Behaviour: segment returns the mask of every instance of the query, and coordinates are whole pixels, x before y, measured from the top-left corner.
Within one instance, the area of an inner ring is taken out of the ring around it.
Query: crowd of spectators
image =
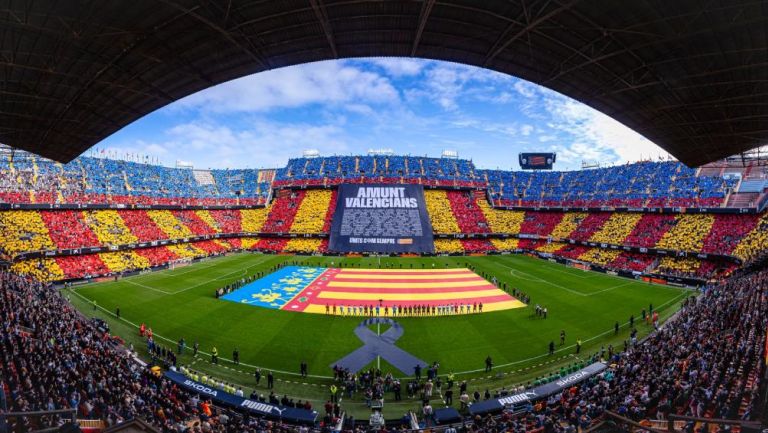
[[[589,241],[599,243],[604,243],[616,245],[623,245],[624,241],[634,228],[643,215],[639,213],[623,213],[617,212],[609,214],[609,218],[603,223],[601,227],[590,236]]]
[[[576,228],[567,236],[567,238],[579,241],[587,241],[602,228],[612,215],[612,213],[602,212],[588,213],[583,219],[582,218]],[[607,233],[607,231],[600,234],[604,237],[608,237],[612,235]]]
[[[424,194],[427,211],[429,215],[432,227],[434,233],[443,234],[450,234],[461,233],[459,226],[453,213],[449,199],[445,190],[425,190]]]
[[[123,245],[137,242],[137,237],[133,234],[119,214],[117,210],[108,209],[102,210],[94,210],[84,215],[85,221],[99,240],[102,245]]]
[[[301,203],[307,191],[301,190],[282,190],[277,196],[275,200],[270,206],[266,218],[261,227],[261,232],[274,233],[288,233]]]
[[[751,261],[763,258],[768,250],[768,212],[764,212],[757,222],[755,228],[740,241],[733,251],[734,255],[746,261]]]
[[[465,419],[464,425],[479,431],[537,431],[561,433],[587,428],[607,409],[634,420],[665,419],[672,415],[752,420],[758,415],[757,394],[763,372],[765,332],[768,325],[768,270],[743,274],[706,288],[701,296],[685,298],[678,314],[642,342],[632,339],[624,351],[601,351],[597,355],[608,367],[605,372],[543,400],[533,401],[521,411],[506,410],[500,415]],[[18,275],[0,273],[0,321],[4,329],[0,337],[1,391],[10,411],[28,411],[76,408],[79,419],[102,419],[109,425],[140,416],[166,433],[191,432],[205,425],[204,431],[260,431],[268,427],[266,422],[214,407],[211,403],[182,390],[143,367],[124,346],[81,316],[57,291]],[[343,392],[367,400],[398,398],[401,393],[428,400],[434,391],[451,389],[463,405],[526,388],[499,391],[473,390],[464,382],[453,383],[453,375],[441,376],[436,368],[430,368],[425,377],[402,385],[394,376],[372,371],[354,375],[336,375]],[[20,432],[57,423],[56,417],[9,418],[8,431]],[[299,427],[272,425],[273,431],[295,430]]]
[[[520,233],[524,232],[522,228],[526,212],[511,210],[502,210],[491,207],[487,199],[479,194],[476,195],[474,204],[480,211],[484,217],[488,227],[488,231],[492,233]]]
[[[214,205],[255,204],[266,203],[275,174],[275,170],[248,169],[234,170],[193,170],[189,168],[173,168],[152,164],[113,159],[82,156],[66,164],[60,164],[23,151],[15,151],[13,158],[8,153],[0,155],[0,199],[16,203],[100,203]]]
[[[3,329],[0,339],[0,391],[9,411],[45,411],[74,408],[79,419],[102,419],[108,426],[137,417],[145,420],[165,433],[198,432],[226,432],[235,431],[247,433],[268,430],[281,433],[298,432],[303,430],[298,427],[247,416],[216,407],[198,395],[185,392],[170,382],[158,376],[140,362],[117,339],[97,329],[94,323],[85,319],[56,291],[26,278],[6,273],[0,273],[0,319]],[[23,432],[58,424],[61,420],[53,416],[40,418],[31,417],[9,418],[8,425],[0,425],[0,431]]]
[[[685,251],[700,251],[703,245],[705,238],[710,231],[714,221],[714,216],[711,214],[681,214],[676,217],[676,222],[664,235],[656,245],[656,248]]]
[[[216,234],[216,225],[214,221],[207,222],[202,219],[197,211],[187,210],[174,210],[170,212],[178,221],[180,226],[186,226],[192,234],[197,236],[208,235]]]
[[[446,196],[451,207],[451,211],[462,233],[486,233],[490,232],[489,225],[482,210],[478,207],[474,198],[474,192],[470,190],[465,191],[446,191]]]
[[[290,229],[290,233],[320,233],[326,225],[327,217],[329,213],[330,205],[332,194],[330,190],[326,189],[315,189],[306,191],[294,216]]]
[[[174,215],[173,211],[167,210],[147,210],[147,214],[152,221],[164,232],[169,239],[179,239],[192,237],[194,234],[190,228],[184,224]]]
[[[657,244],[660,239],[665,235],[668,230],[676,224],[676,215],[672,214],[665,214],[645,213],[636,224],[629,235],[624,240],[624,245],[647,248],[652,247]]]
[[[613,167],[564,172],[552,171],[523,171],[481,170],[477,171],[487,181],[494,200],[503,205],[591,207],[612,206],[645,207],[678,206],[718,206],[723,202],[727,192],[735,186],[736,181],[709,175],[696,175],[696,171],[678,162],[641,162]]]

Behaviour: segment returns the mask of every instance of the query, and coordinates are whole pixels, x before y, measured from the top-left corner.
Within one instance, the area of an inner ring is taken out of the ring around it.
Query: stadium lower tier
[[[768,271],[744,274],[712,286],[699,297],[685,298],[678,313],[665,323],[662,332],[654,332],[621,351],[612,347],[588,359],[605,362],[606,369],[588,380],[572,382],[570,376],[562,393],[542,398],[533,393],[528,405],[493,416],[462,416],[461,421],[472,425],[473,431],[547,431],[546,426],[579,424],[581,432],[599,424],[607,409],[640,423],[669,419],[670,414],[712,419],[755,420],[762,416],[760,395],[765,369],[765,318],[768,313]],[[140,418],[164,433],[186,432],[186,426],[211,425],[210,431],[235,431],[244,433],[301,431],[318,432],[328,429],[291,427],[289,420],[269,422],[257,416],[242,417],[192,389],[181,386],[149,370],[153,364],[139,365],[118,338],[113,338],[72,306],[62,293],[25,278],[0,271],[0,319],[8,330],[0,338],[0,370],[9,413],[75,409],[79,419],[96,420],[112,426],[131,418]],[[4,430],[16,433],[57,427],[57,419],[9,417]],[[178,369],[197,382],[234,395],[235,387],[182,366]],[[154,356],[176,365],[175,351],[160,340],[157,344],[151,337],[147,340]],[[470,400],[469,393],[483,390],[470,381],[464,402]],[[352,377],[352,384],[368,391],[371,385]],[[548,377],[567,377],[564,369]],[[541,382],[537,381],[523,388],[529,391]],[[335,421],[328,415],[322,421],[327,425]],[[392,402],[392,389],[384,397]],[[288,404],[270,400],[272,406]],[[650,394],[643,391],[647,388],[657,390]],[[278,384],[280,395],[286,386]],[[63,386],[45,386],[61,382]]]
[[[593,243],[734,256],[748,263],[768,252],[768,214],[671,214],[620,212],[565,212],[504,210],[491,207],[483,195],[468,191],[426,190],[425,199],[434,234],[484,234],[531,235],[552,240],[574,240]],[[283,233],[306,234],[329,233],[336,200],[336,191],[323,189],[302,191],[282,190],[268,207],[253,209],[154,210],[122,209],[74,210],[0,210],[0,255],[9,260],[24,252],[111,246],[230,233],[234,234]],[[441,241],[438,250],[445,252],[485,252],[513,249],[499,246],[501,241],[513,245],[514,241],[471,240]],[[324,241],[312,240],[290,241],[289,250],[304,252],[316,251],[325,245]],[[279,243],[265,241],[263,249],[282,250],[286,247]]]
[[[276,254],[286,253],[297,254],[328,254],[328,238],[278,237],[263,238],[251,237],[205,240],[89,254],[67,255],[19,260],[12,263],[10,268],[14,273],[30,276],[42,281],[56,281],[95,278],[130,272],[140,271],[172,263],[242,250]],[[613,249],[575,245],[567,243],[527,239],[452,239],[435,239],[435,253],[456,255],[465,254],[488,254],[513,252],[538,254],[544,257],[555,257],[598,266],[602,269],[701,279],[710,279],[728,276],[739,267],[736,263],[713,259],[701,259],[694,257],[669,257],[629,252]]]

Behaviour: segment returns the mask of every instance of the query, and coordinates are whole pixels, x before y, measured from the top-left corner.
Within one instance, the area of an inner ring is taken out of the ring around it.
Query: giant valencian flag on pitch
[[[379,301],[388,306],[435,305],[445,305],[482,303],[484,312],[524,307],[524,304],[468,269],[464,268],[436,269],[370,269],[348,268],[322,268],[289,266],[266,276],[222,297],[229,301],[269,308],[312,313],[325,313],[326,306],[347,306],[378,305]]]

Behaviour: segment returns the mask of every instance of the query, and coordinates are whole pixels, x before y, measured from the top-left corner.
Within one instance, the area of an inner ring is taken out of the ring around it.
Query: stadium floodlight
[[[443,150],[441,156],[443,158],[458,159],[458,152],[454,150]]]
[[[369,148],[368,151],[368,155],[371,156],[389,156],[394,155],[394,153],[393,149],[389,148],[385,148],[377,149]]]

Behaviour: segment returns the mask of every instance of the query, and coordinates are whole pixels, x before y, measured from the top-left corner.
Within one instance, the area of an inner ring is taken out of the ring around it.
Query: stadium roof
[[[760,0],[634,0],[630,1],[562,0],[386,0],[155,0],[109,1],[42,0],[4,2],[0,14],[0,142],[67,162],[109,135],[159,107],[210,86],[259,71],[318,60],[368,56],[408,56],[452,61],[485,67],[536,82],[592,106],[641,133],[690,166],[701,164],[768,143],[768,4]]]

